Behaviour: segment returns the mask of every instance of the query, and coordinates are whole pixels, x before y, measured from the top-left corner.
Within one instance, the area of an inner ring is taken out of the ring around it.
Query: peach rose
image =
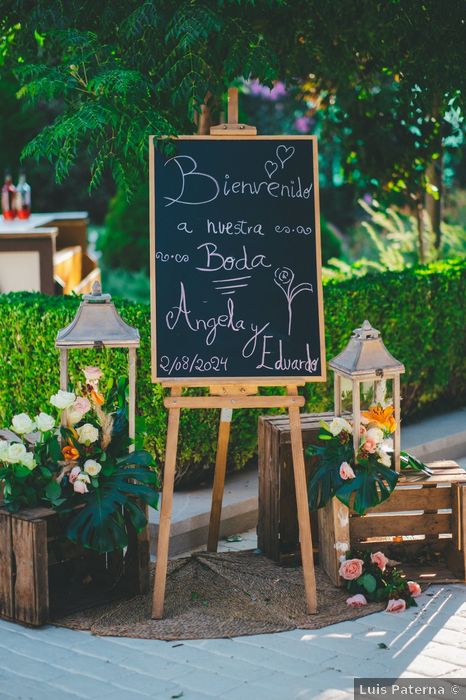
[[[71,483],[75,483],[81,471],[80,467],[79,466],[75,466],[70,472],[68,477],[70,482]]]
[[[406,602],[402,599],[390,599],[388,602],[385,612],[397,613],[405,611],[406,607]]]
[[[365,434],[366,432],[366,427],[365,429],[364,425],[360,425],[359,431],[360,435],[361,436]]]
[[[84,397],[77,397],[74,403],[71,408],[75,411],[80,413],[83,415],[90,410],[91,405],[88,399]]]
[[[339,471],[340,477],[344,480],[351,479],[355,478],[355,474],[351,466],[350,466],[346,461],[341,464]]]
[[[346,604],[350,607],[354,607],[356,608],[361,607],[367,605],[367,601],[364,595],[360,594],[356,594],[346,599]]]
[[[375,453],[377,447],[377,443],[375,439],[374,438],[367,435],[367,433],[366,432],[365,441],[363,445],[363,449],[368,453],[371,454]]]
[[[379,551],[371,554],[371,562],[375,564],[379,567],[382,572],[385,571],[386,566],[389,560],[388,559],[383,553]]]
[[[99,380],[103,375],[102,371],[98,367],[92,366],[88,366],[82,369],[87,383],[92,384],[99,381]]]
[[[78,480],[77,479],[74,483],[73,487],[75,492],[81,494],[88,493],[88,489],[86,483],[82,481]]]
[[[407,583],[409,590],[410,593],[412,597],[417,597],[422,594],[422,590],[420,586],[417,582],[412,581],[408,581]]]
[[[350,559],[343,562],[340,566],[339,570],[339,574],[343,579],[348,580],[353,580],[358,578],[361,576],[363,567],[363,561],[359,559]]]

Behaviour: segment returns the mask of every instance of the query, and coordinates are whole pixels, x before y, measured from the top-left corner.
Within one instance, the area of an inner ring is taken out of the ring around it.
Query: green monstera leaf
[[[373,508],[389,498],[398,480],[398,475],[393,469],[384,466],[379,463],[371,461],[367,466],[359,469],[357,476],[353,479],[345,481],[335,494],[338,499],[353,510],[360,515],[364,515],[368,509]]]
[[[67,530],[67,538],[99,553],[103,553],[124,548],[128,543],[127,523],[129,522],[139,533],[148,522],[141,504],[158,507],[158,477],[156,472],[144,466],[127,467],[126,464],[140,464],[148,461],[151,456],[145,457],[140,453],[135,453],[120,461],[110,474],[100,481],[99,486],[86,495],[85,504],[70,520]]]
[[[352,456],[352,444],[348,443],[343,444],[337,439],[331,436],[325,447],[317,446],[313,445],[308,447],[306,452],[307,456],[318,456],[318,466],[315,472],[311,476],[308,485],[309,508],[313,510],[323,507],[338,491],[345,482],[340,476],[339,472],[341,463],[350,460]]]

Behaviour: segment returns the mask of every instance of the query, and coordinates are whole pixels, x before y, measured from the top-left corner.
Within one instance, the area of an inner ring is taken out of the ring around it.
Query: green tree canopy
[[[256,78],[269,85],[279,77],[289,84],[313,83],[323,105],[331,107],[328,125],[339,134],[344,150],[347,175],[359,178],[365,185],[403,193],[419,204],[422,192],[426,189],[436,196],[437,187],[428,166],[440,160],[445,140],[461,125],[465,91],[466,6],[463,0],[451,0],[446,4],[433,0],[169,0],[85,1],[39,0],[32,11],[27,0],[4,0],[3,41],[5,64],[15,71],[21,83],[20,96],[33,110],[45,101],[56,101],[62,106],[54,122],[41,130],[25,149],[26,156],[45,157],[54,163],[58,179],[63,179],[84,148],[92,154],[90,184],[95,186],[108,166],[119,188],[130,189],[135,176],[146,171],[148,134],[169,135],[195,130],[196,114],[206,100],[218,114],[224,89],[238,78]]]

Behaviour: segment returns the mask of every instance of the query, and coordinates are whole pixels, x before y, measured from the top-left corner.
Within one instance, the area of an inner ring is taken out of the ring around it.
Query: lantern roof
[[[393,357],[386,348],[381,337],[380,331],[372,327],[369,321],[365,320],[361,327],[354,330],[347,346],[341,353],[329,361],[329,366],[337,372],[350,377],[368,378],[379,377],[401,374],[405,371],[404,365]]]
[[[58,332],[55,346],[59,348],[112,347],[138,347],[140,342],[139,331],[124,322],[118,313],[114,304],[111,300],[111,295],[102,293],[100,283],[95,281],[92,289],[92,293],[83,295],[83,299],[72,322]]]

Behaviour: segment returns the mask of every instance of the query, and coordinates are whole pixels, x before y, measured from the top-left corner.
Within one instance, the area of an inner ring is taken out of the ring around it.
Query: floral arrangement
[[[358,451],[354,454],[353,437],[353,426],[350,421],[342,417],[336,417],[329,423],[321,420],[321,429],[318,437],[322,444],[309,446],[306,452],[307,456],[318,456],[318,465],[309,482],[309,505],[313,510],[324,506],[332,497],[336,497],[347,506],[351,506],[355,512],[364,515],[368,509],[378,505],[390,496],[398,480],[398,474],[392,467],[393,440],[392,435],[397,427],[393,414],[394,410],[392,405],[375,404],[367,411],[362,411]],[[427,467],[409,454],[401,453],[401,466],[429,472]]]
[[[47,505],[67,516],[66,536],[71,540],[101,553],[123,548],[128,544],[128,523],[139,531],[147,524],[143,504],[158,507],[158,477],[151,454],[141,448],[129,453],[127,389],[127,381],[123,379],[107,384],[106,395],[98,387],[103,374],[98,367],[87,367],[83,369],[84,380],[75,392],[60,390],[49,399],[56,415],[41,412],[33,418],[24,413],[14,416],[9,430],[0,431],[8,439],[0,440],[0,481],[3,485],[3,496],[6,507],[11,511],[39,505]]]
[[[394,613],[403,611],[408,607],[417,606],[415,598],[421,594],[421,588],[418,583],[411,581],[406,581],[403,574],[394,567],[386,556],[381,552],[371,553],[367,551],[360,552],[352,550],[347,552],[346,556],[342,557],[339,573],[345,582],[347,590],[352,594],[346,601],[349,607],[361,607],[366,605],[368,601],[375,602],[387,601],[386,611]]]

